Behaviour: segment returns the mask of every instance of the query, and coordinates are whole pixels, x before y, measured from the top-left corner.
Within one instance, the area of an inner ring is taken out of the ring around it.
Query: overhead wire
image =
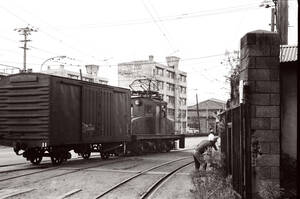
[[[90,57],[94,59],[95,60],[102,61],[100,60],[99,60],[93,56],[78,49],[73,46],[68,44],[64,41],[63,40],[56,37],[50,34],[42,29],[39,29],[39,32],[41,32],[50,38],[54,40],[59,41],[59,43],[64,45],[70,49],[74,51],[76,51],[82,54],[86,54],[85,55]],[[27,24],[31,24],[29,22],[21,17],[20,17],[10,10],[5,7],[1,5],[0,4],[0,8],[2,8],[4,10],[8,13],[15,17],[21,21]]]
[[[223,8],[210,10],[205,10],[194,12],[178,14],[179,15],[160,16],[160,18],[159,19],[155,19],[155,22],[160,22],[181,20],[191,18],[196,18],[206,16],[216,15],[223,14],[227,13],[240,12],[244,10],[255,9],[260,9],[260,7],[255,3],[251,3],[253,4],[247,4],[239,6]],[[76,27],[58,27],[57,30],[68,29],[80,29],[84,28],[87,29],[92,28],[111,27],[122,26],[139,25],[143,24],[152,23],[154,22],[153,19],[135,19],[137,20],[132,20],[116,23],[96,24],[81,24],[80,26]]]
[[[174,43],[175,42],[171,42],[170,35],[170,33],[164,24],[164,23],[161,19],[158,12],[154,6],[151,2],[151,1],[148,0],[148,2],[154,12],[154,13],[156,17],[160,23],[159,23],[164,31],[165,32],[165,36],[168,40],[169,41],[172,48],[173,53],[174,52],[178,52],[180,50],[176,49],[175,50]]]
[[[38,20],[42,22],[55,31],[60,34],[62,34],[67,37],[69,38],[73,36],[70,35],[67,35],[62,32],[58,30],[57,29],[57,28],[48,22],[44,20],[40,17],[37,17]],[[107,59],[103,59],[103,60],[97,58],[93,55],[88,55],[90,56],[96,60],[101,62],[103,61],[107,61]],[[36,17],[34,14],[23,8],[21,9],[26,12],[31,15],[31,16]],[[78,42],[78,38],[76,38],[77,43]],[[46,52],[46,50],[43,51]],[[81,59],[80,61],[82,62]]]
[[[161,18],[155,19],[151,12],[145,3],[143,2],[145,7],[152,18],[152,22],[155,22],[168,42],[172,47],[170,40],[166,34],[158,24],[158,22],[162,22],[165,20]],[[3,9],[20,20],[26,23],[28,23],[28,22],[14,13],[8,9],[2,6],[0,6]],[[232,7],[219,9],[215,9],[213,10],[214,12],[219,11],[228,11],[228,9],[233,9],[248,8],[250,7],[242,7],[238,6],[236,7]],[[62,40],[57,38],[42,30],[40,31],[45,34],[49,37],[60,42],[60,43],[64,42]],[[190,12],[191,13],[186,13],[179,15],[178,15],[174,17],[183,16],[184,18],[192,14],[199,13],[200,12]],[[67,44],[63,44],[70,48],[74,50],[74,47]],[[208,13],[212,10],[209,10],[205,11],[199,11],[201,12],[208,12]],[[56,30],[58,29],[51,25],[52,29]],[[80,50],[76,52],[79,52],[84,53]],[[94,59],[96,58],[92,56],[93,60]],[[253,5],[251,4],[246,4],[249,5]],[[101,61],[103,60],[99,60],[97,61]],[[168,18],[169,17],[165,18],[168,19]]]
[[[174,48],[166,33],[164,31],[158,22],[160,20],[155,19],[154,15],[152,14],[150,9],[148,7],[144,0],[142,0],[143,5],[148,13],[152,19],[153,23],[157,26],[159,30],[162,34],[163,36],[166,40],[171,49],[174,50]]]
[[[180,19],[178,17],[181,17],[185,18],[190,15],[192,15],[189,17],[191,17],[195,16],[191,14],[199,14],[199,12],[196,12],[186,13],[176,16],[174,16],[172,17],[174,18],[167,18],[163,19],[161,18],[155,19],[155,18],[151,13],[151,12],[148,7],[148,11],[149,13],[152,18],[152,22],[156,23],[157,24],[163,22],[164,20],[175,19],[175,18],[174,17],[177,17],[176,19]],[[233,11],[233,9],[242,8],[242,7],[231,7],[229,8],[213,10],[215,11],[214,13],[220,12],[220,11],[224,12]],[[213,55],[205,57],[191,58],[182,59],[181,61],[187,61],[191,60],[208,58],[216,56],[220,56],[224,54],[219,54],[217,55]],[[17,18],[23,21],[24,22],[28,22],[9,10],[4,8],[5,10]],[[59,39],[55,37],[54,37],[46,32],[42,31],[45,35],[46,34],[50,37],[61,42],[63,41]],[[170,41],[167,36],[162,29],[163,28],[160,28],[162,32],[162,33],[169,42],[171,42]],[[205,12],[209,12],[205,14],[214,14],[212,13],[214,12],[208,13],[210,12],[208,11]],[[202,11],[203,12],[202,14],[206,13],[204,12],[206,11]],[[250,8],[248,7],[243,7],[245,8]],[[73,48],[69,46],[69,47],[73,49]],[[1,6],[2,8],[4,7],[2,6]],[[46,52],[45,49],[44,52]],[[51,52],[50,52],[48,53],[53,53]],[[109,65],[112,66],[112,64]],[[160,27],[159,25],[158,27]],[[40,48],[39,50],[41,50]],[[146,7],[147,9],[147,6]]]
[[[17,53],[22,53],[22,51],[19,51],[19,52],[15,50],[9,49],[0,49],[0,51],[3,51],[11,54],[14,53],[14,54]],[[44,58],[38,56],[32,55],[29,56],[33,57],[37,59],[44,60]]]

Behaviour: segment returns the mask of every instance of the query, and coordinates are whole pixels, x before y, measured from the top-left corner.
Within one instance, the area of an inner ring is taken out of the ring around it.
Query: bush
[[[280,185],[269,181],[262,181],[261,186],[259,193],[260,196],[265,199],[278,199],[282,196],[283,190],[284,189],[280,188]]]
[[[223,163],[224,161],[223,155],[218,151],[211,151],[211,149],[206,152],[203,162],[199,164],[207,163],[207,170],[195,171],[192,176],[193,182],[196,188],[195,194],[195,198],[200,199],[216,198],[221,199],[226,199],[235,198],[234,192],[232,188],[231,181],[231,176],[226,177],[225,175]]]
[[[281,181],[280,183],[282,187],[283,189],[284,187],[283,198],[288,198],[290,199],[297,198],[297,160],[293,158],[287,154],[283,153],[281,156],[281,160],[280,177]]]

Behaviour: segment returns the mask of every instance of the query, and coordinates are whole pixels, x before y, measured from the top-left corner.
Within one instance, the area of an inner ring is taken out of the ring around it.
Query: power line
[[[91,56],[91,55],[80,50],[71,45],[68,44],[62,40],[53,36],[47,32],[42,30],[41,28],[39,31],[47,36],[52,39],[55,40],[59,41],[59,43],[64,45],[70,49],[74,51],[76,51],[82,54],[86,54],[85,55],[90,57],[94,59],[95,60],[101,61],[94,56]],[[6,8],[1,5],[0,8],[1,8],[18,19],[23,22],[28,24],[30,23],[26,21],[26,20],[21,17],[20,17],[13,12]]]
[[[35,17],[42,22],[42,23],[47,25],[47,27],[49,27],[56,32],[65,36],[69,38],[73,36],[65,34],[61,33],[63,32],[58,31],[56,27],[44,20],[39,16],[37,16],[27,10],[23,8],[21,9],[26,12],[32,16]],[[92,55],[92,56],[89,54],[85,54],[89,56],[90,56],[94,59],[101,62],[107,60],[103,59],[104,60],[99,59]],[[53,35],[48,34],[48,36],[52,37],[55,40],[59,40],[59,42],[63,42],[63,41],[59,39],[52,36]],[[54,54],[57,55],[57,53],[55,53],[48,51],[50,54]],[[43,50],[41,51],[47,52],[47,50],[40,49]],[[77,42],[78,41],[78,37],[76,37]],[[94,50],[95,52],[95,48],[93,48]],[[81,60],[80,62],[82,62]]]
[[[159,20],[155,20],[155,22],[159,22],[172,21],[181,20],[191,18],[196,18],[200,17],[216,15],[229,13],[238,12],[251,9],[259,9],[259,8],[256,3],[251,3],[253,4],[248,4],[240,6],[223,8],[220,9],[206,10],[196,12],[184,13],[176,15],[164,16],[160,16]],[[132,20],[121,22],[111,23],[107,23],[102,25],[96,24],[81,24],[80,26],[76,27],[60,27],[56,28],[59,30],[64,29],[79,29],[86,28],[84,29],[107,27],[125,26],[136,25],[140,25],[154,22],[153,19],[135,19],[137,20]]]
[[[31,48],[35,50],[38,50],[48,54],[56,55],[60,54],[58,52],[54,52],[44,49],[40,48],[30,45],[30,49]]]
[[[14,43],[16,42],[16,41],[5,36],[1,35],[0,36],[0,37],[7,41]]]
[[[168,41],[171,47],[172,50],[173,48],[173,52],[179,51],[178,50],[177,48],[176,50],[172,47],[174,47],[173,42],[172,43],[168,36],[169,34],[170,36],[170,34],[164,25],[163,21],[161,20],[158,13],[156,9],[150,1],[148,0],[149,5],[151,6],[153,11],[157,18],[160,23],[158,24],[160,24],[162,29],[163,29],[165,33],[165,37]]]
[[[164,31],[162,29],[158,22],[160,20],[156,20],[155,18],[146,4],[144,0],[142,0],[142,2],[146,10],[152,19],[152,20],[154,23],[158,28],[164,37],[171,48],[172,49],[174,49],[173,46],[170,41],[168,37]]]
[[[224,56],[224,53],[219,53],[221,54],[216,54],[204,56],[199,57],[187,58],[180,60],[181,61],[187,61],[192,60],[203,59],[215,57]]]
[[[0,62],[0,66],[3,66],[12,68],[21,70],[22,69],[18,67],[5,64],[1,64]]]
[[[16,51],[11,49],[0,49],[0,51],[3,51],[7,53],[13,54],[20,53]],[[29,57],[33,57],[37,59],[44,60],[44,58],[38,56],[32,55]],[[28,47],[33,48],[31,46]]]
[[[7,63],[18,64],[18,65],[23,63],[21,62],[7,61],[0,61],[2,63]],[[40,63],[37,63],[27,62],[27,64],[34,65],[39,65],[40,67]]]

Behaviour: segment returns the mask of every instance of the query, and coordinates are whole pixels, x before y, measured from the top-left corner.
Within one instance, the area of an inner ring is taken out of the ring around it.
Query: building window
[[[156,75],[163,76],[163,69],[158,67],[156,67]]]
[[[182,106],[186,105],[186,98],[180,98],[180,105],[184,105]]]
[[[141,70],[142,68],[141,64],[135,64],[134,66],[134,70],[137,71]]]
[[[175,114],[175,109],[168,108],[168,115],[174,116]]]
[[[175,78],[175,73],[171,71],[167,71],[167,77],[173,79]]]
[[[186,94],[186,87],[180,86],[180,92],[184,94]]]
[[[169,96],[168,94],[167,98],[168,102],[169,103],[173,105],[175,104],[175,97],[173,96]]]
[[[186,76],[181,74],[180,75],[179,79],[180,77],[180,81],[185,82],[186,82]]]
[[[157,80],[157,86],[159,90],[163,90],[164,88],[164,82],[160,81]]]
[[[181,110],[181,118],[186,118],[186,110]]]
[[[171,91],[175,91],[175,85],[170,83],[167,83],[167,90]]]

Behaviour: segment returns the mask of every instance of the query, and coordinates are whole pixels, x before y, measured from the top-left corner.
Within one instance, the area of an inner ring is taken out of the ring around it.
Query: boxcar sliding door
[[[81,107],[80,103],[81,99],[81,87],[78,85],[62,81],[57,81],[55,85],[56,89],[54,95],[54,107],[53,111],[55,111],[52,126],[53,124],[53,129],[52,133],[54,134],[53,138],[55,138],[58,140],[52,140],[57,144],[70,144],[77,143],[81,138]]]

